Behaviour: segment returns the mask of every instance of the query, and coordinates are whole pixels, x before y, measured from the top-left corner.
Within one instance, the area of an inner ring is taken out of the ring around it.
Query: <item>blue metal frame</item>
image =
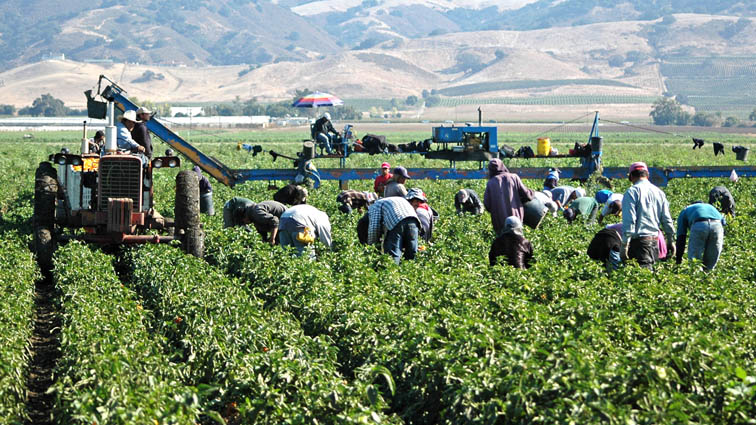
[[[346,169],[346,159],[349,155],[345,140],[344,154],[339,157],[341,168],[315,169],[311,161],[307,161],[296,169],[239,169],[231,170],[219,161],[206,155],[154,119],[147,121],[147,128],[157,136],[217,180],[231,187],[238,183],[252,181],[295,180],[298,175],[306,175],[316,180],[316,186],[323,180],[337,180],[341,181],[374,179],[379,173],[374,169]],[[728,178],[733,169],[741,177],[756,177],[756,166],[719,166],[717,167],[689,167],[649,168],[650,180],[660,186],[666,186],[671,179],[682,178]],[[461,169],[451,168],[416,168],[407,170],[413,179],[450,180],[467,179],[483,179],[487,178],[485,169]],[[498,154],[497,127],[466,126],[464,127],[434,127],[434,136],[437,130],[448,138],[447,143],[458,142],[453,136],[457,133],[461,138],[464,133],[489,133],[489,152]],[[582,167],[562,168],[560,174],[563,179],[587,179],[593,172],[601,167],[602,151],[593,151],[590,158],[582,158]],[[123,93],[123,89],[112,83],[102,93],[103,97],[115,102],[116,106],[122,111],[139,109]],[[509,170],[526,179],[544,179],[549,171],[548,167],[522,167]],[[613,167],[601,169],[602,175],[608,178],[627,178],[627,168]],[[599,112],[596,113],[588,142],[594,137],[599,137]]]

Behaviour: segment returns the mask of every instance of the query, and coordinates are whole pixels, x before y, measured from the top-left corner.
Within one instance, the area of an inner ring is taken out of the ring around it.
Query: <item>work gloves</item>
[[[715,156],[716,156],[721,153],[723,155],[725,154],[724,149],[724,145],[720,143],[716,142],[714,142],[713,145],[714,152]]]
[[[694,143],[693,149],[700,148],[698,149],[702,148],[704,144],[704,140],[702,139],[697,138],[693,137],[692,139]]]

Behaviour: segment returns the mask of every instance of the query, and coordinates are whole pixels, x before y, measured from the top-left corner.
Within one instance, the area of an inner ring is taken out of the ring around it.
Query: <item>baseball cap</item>
[[[391,168],[390,164],[387,162],[383,162],[381,166],[381,168]]]
[[[637,170],[643,170],[648,171],[648,169],[647,165],[643,162],[635,162],[630,165],[629,170],[630,173]]]
[[[394,175],[398,175],[407,179],[411,178],[410,177],[405,167],[399,166],[395,168],[394,167],[393,173]]]
[[[599,190],[595,195],[595,198],[598,203],[603,204],[607,202],[609,198],[613,193],[611,190],[605,189],[601,189],[603,190]]]

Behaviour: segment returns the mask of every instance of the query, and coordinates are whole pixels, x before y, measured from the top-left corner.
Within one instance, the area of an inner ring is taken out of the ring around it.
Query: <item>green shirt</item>
[[[588,217],[597,209],[599,205],[594,197],[581,197],[574,200],[570,206],[572,208],[578,212],[581,215]]]

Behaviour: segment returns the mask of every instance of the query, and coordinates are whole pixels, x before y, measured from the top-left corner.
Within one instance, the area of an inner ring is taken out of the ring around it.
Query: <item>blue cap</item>
[[[595,194],[595,198],[597,202],[601,204],[605,204],[613,193],[612,191],[607,189],[604,189],[599,191]]]

